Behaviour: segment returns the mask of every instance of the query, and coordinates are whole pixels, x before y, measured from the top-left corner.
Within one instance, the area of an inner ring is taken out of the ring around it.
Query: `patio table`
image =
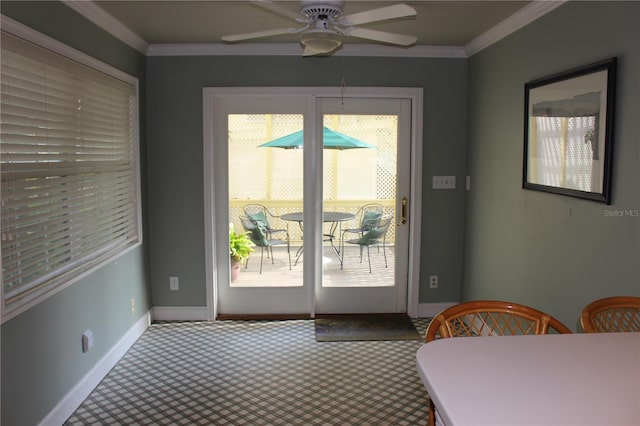
[[[355,219],[354,213],[330,211],[325,211],[323,214],[323,223],[331,223],[329,232],[323,235],[323,241],[328,241],[342,266],[342,259],[339,250],[334,243],[335,238],[335,233],[338,228],[341,232],[341,222],[343,222]],[[287,213],[280,216],[281,219],[287,221],[296,222],[299,224],[301,231],[303,228],[303,212],[295,212],[291,213]],[[294,265],[296,265],[303,250],[303,246],[301,246],[296,253],[296,259]]]

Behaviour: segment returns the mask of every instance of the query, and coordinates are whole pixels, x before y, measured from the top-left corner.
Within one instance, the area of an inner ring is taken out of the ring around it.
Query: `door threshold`
[[[407,313],[402,312],[398,313],[368,313],[346,314],[316,314],[315,318],[391,318],[408,317]]]
[[[217,320],[295,320],[312,319],[311,314],[220,314],[217,316]]]

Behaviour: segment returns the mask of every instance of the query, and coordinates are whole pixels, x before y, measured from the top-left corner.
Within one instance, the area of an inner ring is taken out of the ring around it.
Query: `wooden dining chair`
[[[607,332],[640,332],[640,297],[626,296],[616,296],[599,299],[590,303],[583,308],[580,319],[583,330],[588,333]]]
[[[482,300],[457,304],[442,311],[433,318],[429,325],[425,334],[425,343],[431,342],[439,338],[485,336],[522,335],[534,335],[554,333],[566,334],[571,333],[570,329],[550,315],[531,307],[506,301]],[[430,398],[429,403],[429,426],[435,426],[435,406]]]

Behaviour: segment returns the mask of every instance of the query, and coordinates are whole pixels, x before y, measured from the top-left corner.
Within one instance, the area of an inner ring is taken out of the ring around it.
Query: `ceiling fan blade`
[[[417,37],[408,35],[398,34],[361,28],[348,28],[345,32],[346,35],[357,37],[357,38],[368,39],[391,44],[405,46],[409,46],[416,43]]]
[[[298,22],[304,23],[308,22],[306,18],[299,13],[290,11],[286,9],[267,0],[253,0],[251,3],[254,5],[258,6],[273,12],[279,15],[289,18]]]
[[[363,24],[404,17],[415,16],[417,15],[416,10],[411,6],[404,4],[398,4],[389,6],[357,13],[345,16],[339,19],[339,24],[349,26]]]
[[[223,36],[221,37],[222,41],[227,42],[236,42],[251,39],[267,37],[285,34],[297,33],[301,30],[297,28],[282,28],[278,29],[268,30],[254,32]]]

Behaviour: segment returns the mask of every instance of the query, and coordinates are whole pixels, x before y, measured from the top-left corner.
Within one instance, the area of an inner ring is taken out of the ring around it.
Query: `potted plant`
[[[231,272],[231,282],[236,282],[240,272],[240,267],[248,258],[253,249],[254,244],[251,240],[247,232],[240,233],[236,231],[233,223],[229,223],[229,244],[230,250]]]

